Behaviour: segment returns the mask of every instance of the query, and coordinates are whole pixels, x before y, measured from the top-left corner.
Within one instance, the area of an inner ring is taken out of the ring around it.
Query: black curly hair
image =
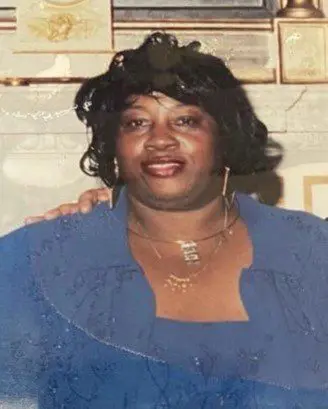
[[[75,98],[75,109],[78,117],[92,132],[92,139],[88,148],[80,160],[80,168],[89,175],[100,177],[108,187],[124,182],[115,178],[114,165],[116,138],[121,112],[131,104],[131,95],[149,95],[155,91],[162,93],[183,103],[199,106],[213,117],[217,125],[220,136],[224,166],[228,166],[232,175],[247,175],[274,170],[283,157],[280,145],[269,140],[266,126],[257,118],[250,102],[240,83],[226,66],[222,60],[212,55],[199,52],[200,43],[195,41],[186,46],[180,46],[175,36],[165,33],[157,32],[148,36],[139,48],[121,51],[114,56],[107,72],[86,81],[80,88]]]

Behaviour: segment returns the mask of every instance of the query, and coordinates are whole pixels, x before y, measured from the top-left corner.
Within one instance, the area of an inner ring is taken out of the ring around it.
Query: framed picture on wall
[[[113,0],[113,10],[114,20],[118,21],[131,20],[147,20],[172,19],[177,20],[194,18],[199,19],[204,19],[233,18],[237,19],[244,18],[272,18],[280,5],[279,0],[168,0],[164,2],[160,0]]]
[[[323,218],[328,218],[328,206],[327,202],[328,190],[328,175],[319,175],[317,176],[304,176],[303,181],[304,185],[304,207],[306,211],[313,213]]]
[[[107,8],[111,4],[110,16],[114,22],[137,22],[135,21],[148,22],[155,21],[159,23],[165,20],[169,21],[210,20],[226,19],[231,20],[241,20],[243,19],[255,21],[259,19],[272,19],[282,4],[282,0],[169,0],[165,2],[158,0],[104,0]],[[56,6],[74,6],[75,1],[83,3],[83,0],[49,0],[44,4]],[[21,2],[33,6],[34,0],[29,1],[25,0],[3,0],[6,7],[19,9]],[[97,7],[104,1],[84,0]]]
[[[195,18],[215,19],[220,18],[271,18],[281,6],[284,0],[168,0],[164,2],[160,0],[112,0],[113,16],[114,20],[124,20],[133,21],[137,19],[146,20],[151,19],[170,18],[174,19]],[[19,0],[3,0],[6,7],[18,8]],[[51,0],[47,2],[54,5],[74,3],[74,0]],[[106,1],[110,4],[110,0]]]
[[[15,50],[17,52],[52,52],[59,53],[90,52],[105,52],[112,51],[111,9],[109,0],[20,0],[17,9],[17,40]]]

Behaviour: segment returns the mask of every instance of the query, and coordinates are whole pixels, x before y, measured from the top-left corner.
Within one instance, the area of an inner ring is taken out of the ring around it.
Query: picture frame
[[[294,84],[311,83],[324,83],[328,82],[328,72],[327,68],[328,56],[327,52],[328,46],[327,38],[328,32],[328,19],[324,18],[298,21],[294,19],[281,18],[274,21],[278,50],[278,62],[277,73],[278,83]]]
[[[314,213],[325,219],[328,215],[328,209],[326,203],[328,202],[326,201],[328,190],[328,175],[313,175],[309,176],[303,176],[304,198],[304,209],[310,213]],[[322,195],[322,201],[320,198]]]
[[[112,16],[110,4],[108,0],[20,0],[17,10],[17,23],[16,40],[14,48],[14,52],[76,53],[104,53],[111,52],[113,48]]]
[[[278,0],[181,0],[169,0],[164,4],[159,0],[113,0],[113,18],[116,22],[120,21],[167,20],[177,20],[204,19],[208,20],[219,19],[241,19],[245,18],[262,19],[273,18],[280,5]]]

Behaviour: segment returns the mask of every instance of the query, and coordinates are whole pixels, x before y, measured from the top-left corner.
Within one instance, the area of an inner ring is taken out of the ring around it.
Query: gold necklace
[[[214,256],[217,252],[223,242],[223,238],[220,237],[218,242],[214,248],[207,261],[201,268],[196,271],[192,273],[187,277],[181,277],[174,273],[170,273],[164,280],[164,287],[169,288],[173,292],[179,292],[185,293],[192,288],[194,284],[194,280],[209,266]],[[234,234],[231,229],[228,233],[230,235]],[[157,252],[158,254],[158,249]]]
[[[148,236],[143,235],[137,232],[130,228],[128,228],[129,231],[139,237],[150,241],[150,244],[156,253],[157,252],[156,247],[153,246],[150,240],[165,243],[173,244],[178,244],[183,255],[184,260],[187,265],[199,264],[201,260],[198,249],[198,242],[205,241],[216,237],[221,234],[222,234],[222,230],[211,235],[200,239],[194,240],[165,240],[152,238]],[[137,223],[143,230],[143,227],[138,220]]]
[[[225,230],[228,223],[228,212],[232,207],[233,201],[228,205],[224,200],[224,228],[217,232],[209,236],[204,237],[200,239],[194,240],[170,240],[156,239],[149,236],[144,227],[137,219],[137,223],[143,231],[145,235],[141,235],[141,234],[128,227],[128,228],[132,233],[137,235],[142,238],[151,239],[152,241],[156,241],[166,243],[175,243],[180,246],[180,250],[183,256],[185,263],[189,265],[199,264],[201,260],[200,258],[200,254],[198,250],[198,242],[207,240],[215,237],[221,234]]]
[[[228,234],[228,236],[232,236],[233,232],[232,228],[236,222],[239,218],[239,210],[236,217],[232,221],[228,226],[228,217],[227,208],[225,208],[225,220],[223,229],[219,232],[209,237],[219,236],[218,242],[214,248],[207,261],[201,268],[196,271],[192,273],[187,277],[181,277],[174,273],[170,273],[164,280],[164,287],[169,288],[172,292],[176,292],[185,293],[193,287],[195,279],[209,266],[213,258],[222,244],[225,238],[225,234]],[[163,256],[158,250],[156,246],[152,243],[152,239],[148,234],[144,228],[138,220],[137,223],[145,233],[145,236],[140,236],[146,239],[149,243],[154,252],[160,261],[163,261]],[[187,241],[182,241],[171,241],[171,243],[188,242],[192,242],[193,244],[197,240]],[[163,240],[163,242],[168,242],[170,241]],[[135,233],[132,229],[131,231]]]

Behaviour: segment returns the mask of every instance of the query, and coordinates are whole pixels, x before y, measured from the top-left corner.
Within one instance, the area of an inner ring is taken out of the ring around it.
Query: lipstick
[[[156,157],[158,158],[153,158],[142,163],[142,168],[145,173],[151,176],[161,178],[174,177],[184,169],[185,163],[182,159],[175,158],[171,157]]]

